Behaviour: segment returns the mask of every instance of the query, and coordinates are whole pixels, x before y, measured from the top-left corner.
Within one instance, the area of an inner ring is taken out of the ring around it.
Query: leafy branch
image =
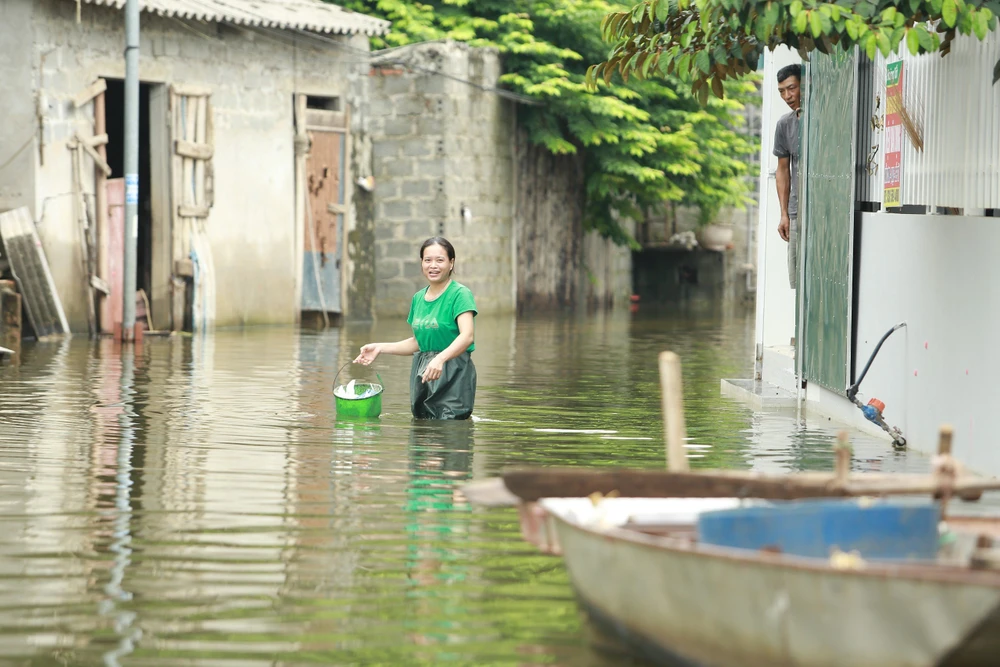
[[[1000,0],[837,0],[831,3],[814,0],[646,0],[625,11],[608,13],[601,24],[602,38],[613,46],[610,56],[587,71],[587,84],[593,88],[600,82],[610,83],[616,71],[625,82],[632,76],[640,78],[675,75],[690,83],[692,91],[704,105],[710,94],[720,98],[725,95],[725,81],[741,78],[756,69],[762,50],[784,44],[796,49],[805,61],[814,50],[829,55],[834,49],[860,47],[871,58],[893,54],[903,43],[911,54],[938,52],[946,56],[956,35],[975,35],[980,41],[997,28]]]
[[[753,80],[726,81],[726,99],[701,106],[678,77],[587,85],[587,66],[608,54],[600,29],[602,17],[626,7],[610,0],[336,0],[350,9],[392,20],[392,32],[371,42],[374,49],[448,38],[499,50],[503,59],[502,85],[542,103],[518,109],[518,120],[531,142],[555,154],[580,155],[584,169],[584,228],[597,231],[621,244],[636,244],[622,223],[628,219],[642,224],[648,212],[665,211],[670,202],[699,207],[705,219],[724,206],[745,204],[749,194],[749,158],[756,150],[755,140],[741,131],[743,103],[752,102],[757,90]]]

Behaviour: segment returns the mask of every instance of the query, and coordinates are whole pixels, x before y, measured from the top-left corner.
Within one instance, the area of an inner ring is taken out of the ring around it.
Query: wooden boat
[[[865,561],[846,555],[824,559],[699,544],[691,518],[699,512],[741,502],[736,499],[653,499],[605,498],[596,504],[585,498],[554,498],[521,505],[522,525],[526,537],[547,552],[562,554],[579,599],[593,619],[640,648],[659,664],[747,667],[897,667],[997,665],[1000,660],[1000,573],[975,545],[1000,536],[1000,522],[993,519],[949,519],[949,527],[963,536],[949,561],[913,563]]]
[[[470,501],[491,505],[518,505],[523,536],[546,553],[562,555],[580,601],[594,620],[640,648],[659,664],[714,667],[959,667],[1000,665],[1000,552],[992,544],[1000,535],[1000,519],[951,516],[945,513],[950,497],[977,500],[984,491],[1000,489],[1000,481],[962,473],[951,455],[951,429],[943,427],[938,455],[930,475],[849,475],[850,453],[842,439],[835,472],[773,475],[731,471],[690,472],[682,461],[683,417],[679,407],[679,367],[665,369],[661,354],[661,377],[677,377],[664,399],[670,472],[530,469],[506,472],[502,478],[470,483],[463,488]],[[735,507],[752,499],[791,500],[809,498],[883,496],[925,494],[937,499],[954,542],[934,559],[916,562],[868,559],[834,550],[829,557],[809,557],[763,549],[752,550],[699,542],[696,526],[701,513]]]

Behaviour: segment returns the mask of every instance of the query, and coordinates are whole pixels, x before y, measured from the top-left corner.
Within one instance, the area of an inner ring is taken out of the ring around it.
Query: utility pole
[[[124,269],[122,340],[130,341],[135,339],[135,302],[136,288],[139,182],[138,168],[139,140],[139,64],[140,13],[138,0],[127,0],[125,7],[125,110],[124,114],[125,126],[124,149],[125,192]]]

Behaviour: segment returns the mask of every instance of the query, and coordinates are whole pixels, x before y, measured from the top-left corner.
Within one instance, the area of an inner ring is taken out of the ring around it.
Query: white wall
[[[777,230],[780,216],[780,208],[776,193],[775,174],[778,159],[772,154],[775,127],[779,118],[789,111],[778,92],[775,75],[782,66],[801,62],[797,53],[786,47],[779,47],[772,52],[766,51],[763,71],[761,137],[761,161],[758,232],[758,267],[755,340],[764,346],[787,346],[794,335],[795,293],[789,286],[787,267],[787,243],[779,237]]]
[[[1000,246],[1000,218],[912,215],[877,213],[862,216],[858,320],[858,373],[883,333],[902,320],[908,325],[888,338],[861,387],[865,402],[873,395],[886,402],[886,420],[902,429],[910,447],[926,451],[936,451],[938,427],[945,422],[955,427],[954,449],[957,457],[973,469],[988,474],[1000,474],[1000,446],[996,445],[1000,398],[1000,357],[995,346],[1000,328],[1000,273],[995,252]]]

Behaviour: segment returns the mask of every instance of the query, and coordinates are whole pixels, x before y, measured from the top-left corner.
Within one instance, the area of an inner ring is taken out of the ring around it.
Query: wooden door
[[[171,169],[172,181],[171,199],[173,203],[172,252],[174,263],[174,278],[172,282],[172,322],[174,330],[180,330],[185,320],[190,320],[192,331],[203,332],[213,328],[215,317],[215,267],[207,228],[214,200],[214,127],[210,90],[176,84],[171,87],[171,133],[173,152]],[[191,290],[190,299],[185,292]]]
[[[342,261],[342,245],[339,241],[343,227],[344,179],[344,134],[312,129],[309,133],[311,149],[306,162],[306,189],[307,193],[306,226],[304,239],[302,311],[340,312],[340,272]]]
[[[303,220],[303,244],[301,310],[325,313],[342,313],[341,293],[342,287],[343,245],[346,205],[346,159],[348,139],[346,114],[325,109],[304,109],[300,107],[298,116],[306,122],[297,129],[306,135],[308,148],[304,163],[303,195],[305,202]]]

